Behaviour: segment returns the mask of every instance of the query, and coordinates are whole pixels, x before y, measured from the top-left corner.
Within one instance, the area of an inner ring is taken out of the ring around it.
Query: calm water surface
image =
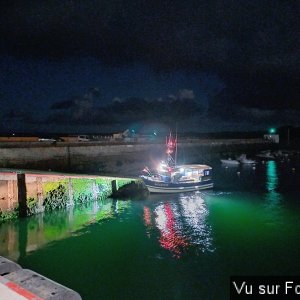
[[[234,275],[300,275],[300,199],[299,195],[300,177],[299,159],[289,161],[281,162],[270,161],[258,164],[255,169],[251,167],[226,168],[217,163],[213,165],[215,188],[210,191],[171,195],[155,195],[140,201],[125,201],[108,199],[104,201],[91,203],[83,207],[39,215],[23,220],[6,223],[0,226],[0,254],[20,263],[23,267],[32,269],[79,292],[83,299],[229,299],[229,276]]]

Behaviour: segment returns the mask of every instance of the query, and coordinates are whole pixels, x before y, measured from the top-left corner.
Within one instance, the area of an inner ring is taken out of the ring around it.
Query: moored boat
[[[176,161],[177,153],[175,155],[175,160],[172,155],[175,151],[177,152],[177,139],[172,139],[171,134],[167,142],[167,158],[166,162],[162,161],[156,170],[151,170],[145,167],[143,171],[144,174],[140,176],[150,193],[178,193],[194,191],[212,188],[213,187],[212,174],[212,169],[209,165],[197,164],[177,165]]]
[[[177,193],[207,189],[213,187],[212,176],[212,168],[206,165],[181,165],[164,172],[149,173],[148,175],[142,175],[141,177],[148,189],[152,193]]]
[[[270,152],[272,151],[268,150],[266,151],[262,151],[258,154],[255,156],[260,158],[263,159],[267,159],[271,160],[275,159],[275,156]]]
[[[251,159],[248,159],[246,156],[246,154],[241,154],[239,158],[236,159],[243,164],[256,164],[256,161]]]
[[[221,159],[221,163],[227,165],[234,165],[232,166],[236,165],[236,166],[240,164],[241,163],[237,160],[233,160],[235,159],[227,158],[229,159]]]

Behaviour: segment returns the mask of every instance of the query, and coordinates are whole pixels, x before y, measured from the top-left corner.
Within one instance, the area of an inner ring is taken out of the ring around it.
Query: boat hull
[[[256,161],[252,160],[245,160],[240,162],[243,164],[252,164],[250,165],[256,164]]]
[[[150,193],[179,193],[196,191],[200,190],[213,188],[213,184],[212,180],[202,181],[204,182],[186,183],[171,183],[157,182],[146,179],[142,177],[142,179],[144,182]]]
[[[221,163],[223,164],[236,166],[240,164],[240,162],[236,160],[229,160],[221,159]]]

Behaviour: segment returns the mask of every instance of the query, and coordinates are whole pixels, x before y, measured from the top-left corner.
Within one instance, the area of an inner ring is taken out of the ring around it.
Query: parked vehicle
[[[41,142],[56,142],[56,139],[50,138],[39,138],[38,141]]]
[[[90,138],[86,135],[79,135],[78,137],[78,141],[81,142],[85,142],[90,141]]]

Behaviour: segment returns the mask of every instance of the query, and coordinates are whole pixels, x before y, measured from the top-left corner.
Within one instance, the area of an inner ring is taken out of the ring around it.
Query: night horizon
[[[271,127],[300,126],[299,49],[299,3],[292,1],[285,3],[262,1],[245,1],[242,6],[236,1],[226,4],[218,0],[207,2],[163,2],[155,6],[139,1],[127,3],[121,1],[105,2],[91,1],[87,2],[63,1],[41,4],[36,1],[18,1],[1,7],[1,33],[0,60],[1,75],[0,88],[1,115],[0,132],[82,133],[123,131],[129,128],[174,128],[176,123],[181,132],[264,131]]]

